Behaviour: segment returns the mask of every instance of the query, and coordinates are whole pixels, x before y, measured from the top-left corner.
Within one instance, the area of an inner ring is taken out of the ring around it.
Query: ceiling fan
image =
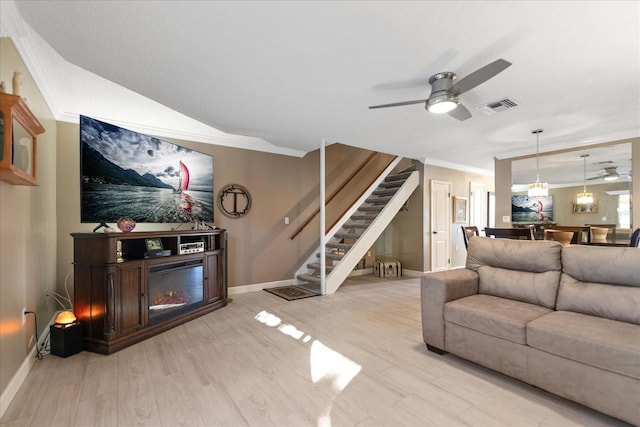
[[[383,108],[425,103],[425,107],[429,112],[436,113],[447,113],[454,118],[461,121],[471,118],[471,114],[467,108],[459,102],[459,95],[463,94],[488,80],[504,70],[512,64],[504,59],[498,59],[473,72],[460,80],[455,81],[457,77],[455,73],[451,72],[441,72],[434,75],[429,78],[429,83],[431,86],[431,93],[427,99],[407,101],[380,105],[370,106],[369,109]]]
[[[617,166],[612,166],[608,167],[604,167],[604,173],[601,174],[593,177],[587,178],[587,180],[592,180],[603,179],[606,181],[613,181],[618,179],[622,176],[617,172]]]

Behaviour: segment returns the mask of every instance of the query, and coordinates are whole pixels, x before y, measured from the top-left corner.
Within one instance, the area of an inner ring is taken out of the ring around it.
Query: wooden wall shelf
[[[37,135],[42,134],[45,130],[20,96],[0,92],[0,179],[15,185],[26,185],[37,186]]]

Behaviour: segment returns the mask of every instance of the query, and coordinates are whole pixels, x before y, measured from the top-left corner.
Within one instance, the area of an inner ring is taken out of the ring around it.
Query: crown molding
[[[424,159],[420,161],[426,165],[441,167],[479,175],[484,176],[490,177],[494,177],[495,175],[494,171],[484,169],[480,168],[471,167],[467,165],[458,164],[458,163],[444,161],[436,159]]]

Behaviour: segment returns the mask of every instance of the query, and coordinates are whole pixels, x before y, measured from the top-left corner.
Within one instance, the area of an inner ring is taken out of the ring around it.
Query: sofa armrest
[[[429,349],[441,353],[444,349],[444,305],[448,302],[478,293],[478,274],[472,270],[464,269],[455,269],[440,272],[424,273],[421,278],[421,305],[423,338]]]

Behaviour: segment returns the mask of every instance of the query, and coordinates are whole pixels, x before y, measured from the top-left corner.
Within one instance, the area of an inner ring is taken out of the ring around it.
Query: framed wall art
[[[467,219],[467,209],[468,201],[466,197],[462,197],[455,196],[453,197],[454,213],[454,219],[455,223],[466,223]]]
[[[147,251],[162,250],[163,246],[162,242],[160,238],[148,238],[150,239],[145,239],[145,243]]]
[[[588,204],[584,204],[572,203],[572,213],[576,214],[579,213],[597,213],[598,211],[598,204],[595,202]]]

